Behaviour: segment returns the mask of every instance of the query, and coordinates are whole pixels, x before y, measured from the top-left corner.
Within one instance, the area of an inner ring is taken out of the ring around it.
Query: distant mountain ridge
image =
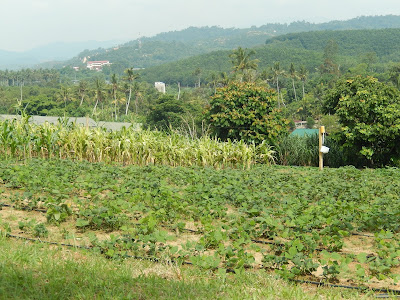
[[[312,31],[335,30],[367,29],[400,28],[400,16],[394,15],[384,16],[363,16],[343,21],[333,21],[322,23],[312,23],[304,21],[298,21],[288,24],[270,23],[258,27],[254,26],[249,28],[222,28],[217,26],[207,27],[190,27],[183,30],[160,33],[152,37],[145,37],[127,42],[116,47],[119,43],[115,41],[103,42],[92,41],[79,43],[56,43],[21,53],[5,51],[0,50],[0,69],[11,68],[44,67],[82,66],[84,58],[92,60],[110,60],[113,64],[114,72],[118,73],[125,68],[130,67],[146,68],[218,50],[231,50],[238,47],[252,47],[265,44],[266,40],[286,34]]]
[[[160,33],[152,37],[145,37],[128,42],[118,47],[118,49],[97,49],[93,51],[84,51],[72,59],[64,63],[64,65],[80,65],[85,58],[90,58],[90,60],[108,60],[114,64],[114,68],[113,72],[120,73],[121,69],[133,66],[140,68],[145,68],[179,60],[193,56],[220,50],[231,50],[240,46],[249,48],[265,44],[266,40],[290,33],[296,33],[313,31],[338,30],[373,29],[400,28],[400,16],[392,15],[386,16],[364,16],[344,21],[332,21],[324,23],[316,24],[304,21],[299,21],[288,24],[282,24],[272,23],[260,26],[240,29],[236,28],[223,28],[215,26],[211,27],[190,27],[183,30]]]

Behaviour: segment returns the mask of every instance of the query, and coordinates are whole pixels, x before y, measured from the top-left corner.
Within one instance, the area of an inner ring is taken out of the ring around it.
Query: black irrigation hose
[[[390,293],[396,295],[400,295],[400,290],[396,290],[387,288],[375,288],[371,287],[353,286],[341,285],[337,284],[333,284],[322,282],[304,280],[292,279],[288,279],[291,281],[302,284],[311,284],[319,286],[337,288],[343,288],[364,291],[372,291],[376,293],[388,293],[384,295],[385,296],[390,296],[387,294]]]
[[[6,237],[29,241],[33,242],[37,242],[51,245],[55,245],[73,248],[83,249],[87,250],[91,250],[95,247],[89,247],[77,245],[47,241],[39,239],[35,239],[26,237],[13,235],[8,233],[6,233]],[[139,260],[145,260],[154,262],[158,263],[162,262],[160,258],[151,257],[147,257],[135,256],[127,255],[124,257]],[[189,265],[193,265],[193,263],[185,261],[181,261],[182,264]],[[233,273],[235,271],[232,269],[225,270],[229,273]],[[170,262],[175,263],[178,261],[171,259]]]
[[[92,247],[89,247],[77,245],[68,244],[64,243],[60,243],[42,240],[40,239],[35,239],[26,237],[18,236],[7,233],[6,232],[6,237],[10,237],[12,238],[30,241],[34,242],[38,242],[51,245],[55,245],[69,247],[82,249],[86,249],[87,250],[92,249]]]
[[[11,208],[18,209],[26,211],[35,211],[43,213],[47,213],[47,210],[45,209],[41,209],[26,207],[18,207],[14,205],[4,204],[6,203],[0,203],[0,210],[2,206],[3,207],[6,207]],[[193,233],[200,233],[201,231],[194,230],[190,229],[182,228],[184,229],[178,229],[181,231],[185,231]],[[161,227],[172,229],[172,228],[166,225],[161,225]],[[138,223],[136,224],[133,225],[142,225]],[[131,217],[131,219],[134,219],[134,217]]]
[[[18,209],[26,211],[35,211],[43,213],[47,213],[47,210],[43,209],[31,208],[27,206],[22,207],[18,207],[14,205],[4,204],[6,203],[0,203],[0,208],[3,207],[7,207],[11,208]]]
[[[364,291],[362,292],[371,291],[377,293],[387,293],[382,295],[377,295],[377,298],[386,298],[390,296],[388,293],[395,295],[400,295],[400,290],[396,290],[387,288],[376,288],[370,287],[352,286],[332,284],[321,282],[293,279],[288,279],[291,281],[302,284],[311,284],[319,286],[335,288],[341,288],[357,290]],[[6,232],[6,237],[25,240],[29,241],[61,246],[90,250],[94,248],[92,247],[78,246],[76,245],[61,243],[39,240],[41,239],[36,239],[19,236],[13,235]],[[148,257],[132,256],[128,255],[125,257],[140,260],[144,260],[151,261],[157,263],[161,262],[161,258],[152,258]],[[226,273],[235,273],[234,269],[226,269]],[[183,261],[180,263],[187,265],[194,265],[190,262]],[[169,260],[172,262],[177,262],[174,260]]]

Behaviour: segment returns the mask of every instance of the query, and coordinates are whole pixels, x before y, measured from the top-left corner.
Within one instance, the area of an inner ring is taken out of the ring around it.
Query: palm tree
[[[193,75],[197,77],[197,87],[200,88],[201,84],[201,74],[202,72],[200,68],[198,66],[193,73]],[[195,82],[195,86],[196,88],[196,84]]]
[[[214,96],[216,93],[216,88],[218,80],[218,75],[216,73],[212,73],[210,76],[210,82],[209,84],[213,86]]]
[[[80,103],[79,107],[80,106],[83,104],[84,98],[85,97],[88,90],[88,82],[84,80],[82,80],[79,82],[78,91],[77,90],[78,94],[79,95],[81,100]]]
[[[115,119],[117,122],[117,98],[118,82],[116,74],[113,74],[111,78],[112,89],[112,93],[114,101],[114,107]]]
[[[93,114],[95,114],[97,106],[98,106],[99,102],[103,101],[105,96],[104,95],[104,83],[102,80],[98,79],[96,79],[95,84],[95,98],[96,100],[95,105],[93,110]]]
[[[218,85],[224,87],[228,85],[230,81],[230,79],[226,72],[221,72],[218,77]]]
[[[303,98],[305,97],[305,82],[307,78],[308,74],[308,70],[306,69],[304,65],[302,65],[301,67],[300,65],[299,73],[299,77],[302,82]]]
[[[229,56],[233,65],[233,72],[241,74],[240,81],[243,81],[243,75],[250,70],[256,70],[258,66],[258,59],[250,60],[251,56],[255,54],[255,50],[249,50],[238,47],[238,49],[232,51],[234,52],[229,55]]]
[[[64,105],[66,108],[66,104],[69,99],[70,95],[70,92],[68,88],[64,86],[61,86],[59,93],[59,99],[63,100],[64,101]]]
[[[295,97],[295,101],[297,101],[297,95],[295,85],[295,79],[299,78],[298,77],[298,76],[293,63],[291,63],[289,71],[289,74],[292,79],[293,90],[294,92]]]
[[[131,68],[126,69],[125,72],[127,75],[125,78],[126,81],[128,81],[129,91],[128,99],[126,103],[126,116],[128,113],[129,107],[131,99],[132,91],[132,84],[135,79],[139,78],[139,75],[134,73],[132,66]]]
[[[136,81],[134,85],[134,86],[135,102],[135,113],[138,114],[138,110],[139,100],[142,99],[143,94],[140,86]]]
[[[280,107],[279,97],[280,97],[279,81],[279,77],[282,75],[283,76],[285,72],[280,66],[280,62],[275,62],[273,67],[271,67],[272,75],[276,83],[278,100],[278,106]]]

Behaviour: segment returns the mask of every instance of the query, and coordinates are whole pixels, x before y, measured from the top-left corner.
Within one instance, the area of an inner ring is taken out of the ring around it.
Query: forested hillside
[[[141,71],[140,70],[141,80],[149,82],[162,81],[171,84],[178,82],[184,85],[188,85],[192,86],[199,78],[206,83],[212,82],[214,76],[218,75],[223,72],[230,73],[232,69],[232,65],[229,58],[232,51],[223,50],[184,59],[179,61],[152,67]],[[304,65],[308,70],[312,70],[322,62],[322,53],[310,50],[299,49],[277,45],[271,45],[269,46],[260,46],[253,48],[255,52],[254,58],[259,59],[259,70],[266,70],[275,62],[280,61],[285,69],[292,61],[299,65]]]
[[[106,49],[86,50],[82,52],[74,58],[66,62],[58,64],[59,67],[67,65],[81,65],[85,58],[92,60],[108,60],[113,63],[112,72],[117,72],[121,69],[133,66],[139,68],[146,68],[164,63],[175,61],[192,56],[207,53],[218,50],[231,50],[240,46],[249,48],[264,44],[266,40],[271,39],[275,41],[274,37],[276,37],[290,33],[294,33],[314,31],[331,31],[336,30],[367,29],[400,28],[400,16],[388,15],[390,16],[376,16],[360,17],[345,21],[333,21],[325,23],[317,24],[301,21],[288,24],[281,24],[271,23],[258,27],[254,26],[250,28],[241,29],[235,28],[223,28],[215,26],[211,27],[191,27],[180,31],[176,31],[161,33],[153,37],[145,37],[123,44],[118,47]]]
[[[354,30],[332,31],[321,31],[289,34],[267,40],[266,45],[254,47],[254,58],[259,60],[258,67],[260,71],[269,69],[276,62],[280,62],[283,68],[288,69],[291,63],[304,66],[310,73],[314,73],[323,64],[324,52],[330,51],[342,71],[346,71],[363,63],[370,65],[375,64],[377,69],[382,69],[383,65],[400,59],[400,29],[382,29],[378,30]],[[160,81],[171,83],[179,81],[183,84],[193,85],[199,75],[194,75],[196,69],[200,69],[203,80],[210,82],[213,73],[230,72],[232,67],[228,57],[231,51],[218,51],[146,69],[141,72],[142,79],[149,82]]]
[[[273,38],[266,41],[267,45],[282,43],[284,44],[280,46],[286,46],[304,49],[308,50],[323,51],[327,43],[331,40],[335,41],[342,55],[359,55],[365,52],[375,52],[378,57],[385,57],[385,56],[400,52],[399,43],[400,45],[400,29],[380,29],[378,30],[350,30],[328,31],[319,31],[299,33],[288,34]]]

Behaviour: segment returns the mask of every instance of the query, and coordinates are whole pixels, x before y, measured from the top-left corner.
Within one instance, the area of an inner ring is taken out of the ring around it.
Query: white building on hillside
[[[166,92],[166,87],[164,82],[155,82],[155,88],[160,92],[165,94]]]
[[[87,68],[91,70],[95,70],[98,71],[102,70],[103,65],[104,66],[110,65],[112,64],[108,61],[88,61],[87,64]]]

